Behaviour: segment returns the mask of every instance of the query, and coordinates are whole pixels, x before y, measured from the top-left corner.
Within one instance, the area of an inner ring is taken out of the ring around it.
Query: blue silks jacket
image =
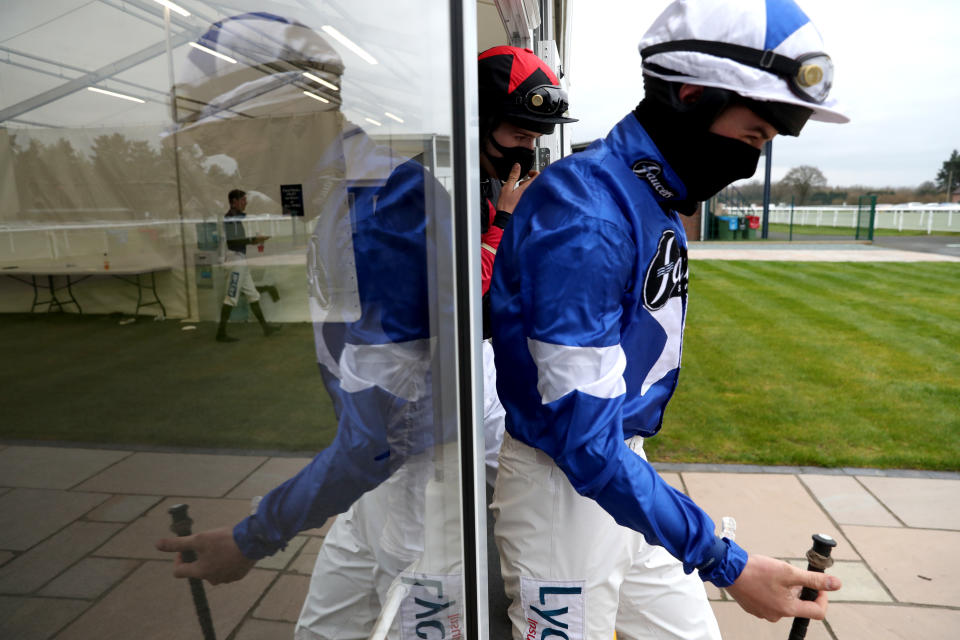
[[[597,501],[619,524],[636,530],[683,562],[688,574],[698,568],[701,578],[722,587],[731,584],[745,567],[747,553],[731,541],[714,536],[714,523],[692,500],[663,481],[650,464],[627,448],[625,438],[656,435],[678,380],[687,297],[688,266],[685,234],[678,214],[670,209],[668,200],[686,198],[685,188],[632,113],[587,149],[549,166],[523,196],[499,246],[492,284],[492,328],[500,399],[506,409],[506,430],[512,437],[549,454],[579,493]]]
[[[417,161],[410,160],[395,168],[385,182],[371,186],[368,180],[349,187],[353,202],[351,218],[353,248],[361,316],[354,322],[315,322],[317,349],[327,355],[320,362],[321,375],[334,404],[338,425],[335,440],[294,477],[270,491],[260,502],[256,513],[234,526],[233,537],[244,556],[256,560],[283,548],[299,531],[320,526],[330,517],[344,512],[363,494],[389,478],[405,461],[456,435],[435,432],[430,363],[430,318],[427,226],[435,213],[450,208],[446,192]]]

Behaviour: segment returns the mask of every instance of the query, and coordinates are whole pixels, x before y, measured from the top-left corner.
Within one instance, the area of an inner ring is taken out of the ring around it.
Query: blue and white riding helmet
[[[833,63],[825,52],[821,36],[808,17],[793,0],[675,0],[664,10],[644,36],[639,44],[644,74],[670,82],[694,84],[728,90],[750,100],[788,104],[811,109],[810,119],[843,124],[849,120],[829,94],[833,83]]]

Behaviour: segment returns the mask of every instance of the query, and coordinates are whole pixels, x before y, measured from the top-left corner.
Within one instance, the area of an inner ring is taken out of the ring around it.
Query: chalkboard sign
[[[300,216],[304,216],[304,212],[303,189],[301,184],[293,184],[289,185],[280,185],[282,210],[283,215]]]

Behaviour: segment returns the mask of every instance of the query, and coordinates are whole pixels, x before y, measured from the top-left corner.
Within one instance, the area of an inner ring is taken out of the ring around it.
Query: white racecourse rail
[[[928,234],[944,232],[960,232],[960,204],[932,205],[876,205],[875,229],[895,229],[901,231],[922,231]],[[793,224],[806,226],[852,228],[856,227],[858,208],[856,205],[813,207],[793,207]],[[770,223],[790,224],[791,207],[779,205],[770,207]]]

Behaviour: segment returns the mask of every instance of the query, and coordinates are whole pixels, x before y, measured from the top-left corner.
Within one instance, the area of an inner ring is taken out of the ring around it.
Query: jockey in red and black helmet
[[[503,145],[491,135],[504,122],[526,130],[534,139],[540,135],[553,133],[556,124],[575,122],[573,118],[565,117],[568,105],[566,92],[561,88],[558,78],[545,62],[528,49],[509,46],[498,46],[485,51],[478,56],[478,73],[481,151],[493,165],[499,178],[506,181],[513,164],[509,160],[521,164],[521,175],[525,176],[533,166],[533,148]],[[492,143],[493,148],[499,155],[490,153],[486,143]]]
[[[541,135],[553,133],[556,124],[577,121],[564,115],[568,107],[567,96],[557,77],[547,64],[530,50],[511,46],[497,46],[482,52],[478,58],[478,83],[479,87],[481,190],[482,291],[484,296],[484,310],[488,307],[488,292],[495,256],[503,231],[520,197],[537,173],[533,171],[535,142]],[[484,335],[489,337],[489,328],[485,311]]]

